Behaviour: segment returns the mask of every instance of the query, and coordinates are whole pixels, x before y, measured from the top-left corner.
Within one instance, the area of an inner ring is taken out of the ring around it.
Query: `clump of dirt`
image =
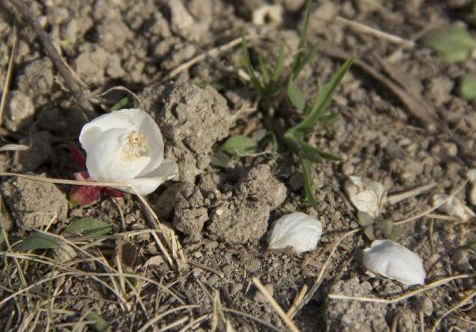
[[[212,236],[229,243],[245,243],[249,241],[257,241],[263,236],[267,229],[270,212],[275,209],[285,201],[287,191],[286,186],[277,179],[271,170],[270,165],[262,164],[247,171],[241,178],[233,190],[222,193],[223,199],[218,201],[211,213],[210,220],[210,224],[207,229]]]
[[[211,86],[201,88],[191,83],[185,83],[177,84],[173,82],[163,86],[148,88],[144,91],[141,97],[143,106],[157,121],[164,137],[165,145],[165,158],[174,160],[178,163],[181,181],[194,183],[196,176],[209,165],[211,158],[213,145],[228,136],[231,120],[230,111],[224,98]]]
[[[0,189],[5,202],[22,232],[33,229],[40,229],[50,224],[54,224],[60,221],[66,220],[68,209],[68,202],[63,192],[57,188],[55,184],[38,182],[22,178],[16,178],[2,183]]]

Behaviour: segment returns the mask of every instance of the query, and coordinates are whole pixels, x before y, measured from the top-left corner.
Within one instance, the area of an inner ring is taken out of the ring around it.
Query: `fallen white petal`
[[[406,285],[424,284],[426,273],[421,259],[418,255],[401,245],[391,241],[385,240],[376,240],[372,242],[371,247],[364,250],[363,257],[363,263],[368,270],[388,278],[394,279]]]
[[[376,217],[380,214],[385,197],[386,192],[384,187],[381,183],[364,179],[358,176],[350,176],[345,185],[345,190],[352,204],[356,207],[358,211],[366,212],[373,217]]]
[[[276,221],[269,238],[269,249],[274,250],[284,249],[290,246],[295,252],[300,253],[313,250],[315,249],[322,233],[322,226],[320,221],[304,213],[299,212],[295,212],[283,216]]]
[[[462,221],[466,221],[474,217],[475,213],[464,203],[464,201],[454,196],[447,200],[447,202],[441,205],[442,202],[448,198],[448,195],[444,194],[433,195],[433,206],[439,206],[438,210],[451,216],[456,217],[462,220]]]
[[[176,163],[168,160],[164,160],[157,169],[141,177],[136,178],[126,181],[127,184],[132,185],[136,189],[139,194],[143,195],[147,195],[151,193],[157,189],[162,183],[168,180],[178,179],[178,167]],[[135,191],[130,188],[125,188],[124,191],[131,193],[135,193]]]

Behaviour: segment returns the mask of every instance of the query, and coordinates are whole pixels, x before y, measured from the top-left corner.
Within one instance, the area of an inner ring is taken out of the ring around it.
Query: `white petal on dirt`
[[[465,204],[463,200],[453,196],[445,203],[438,208],[438,210],[451,216],[456,217],[462,220],[462,221],[466,221],[474,217],[475,213]],[[439,205],[448,198],[448,195],[444,194],[433,195],[433,206]]]
[[[386,192],[384,187],[381,183],[362,178],[358,176],[349,176],[349,178],[345,184],[345,190],[351,202],[357,209],[359,211],[365,212],[374,217],[379,216],[383,204]]]
[[[423,285],[425,280],[426,273],[421,258],[415,253],[403,246],[394,242],[386,240],[376,240],[372,242],[371,247],[364,250],[363,257],[363,262],[366,268],[371,271],[382,276],[396,280],[406,285]]]
[[[269,22],[274,25],[278,25],[282,23],[283,9],[281,5],[278,4],[274,5],[264,5],[254,10],[252,14],[252,20],[253,24],[258,25],[264,25]]]
[[[322,226],[320,221],[304,213],[299,212],[295,212],[283,216],[276,221],[271,233],[269,240],[269,249],[274,250],[284,249],[290,247],[297,253],[300,253],[313,250],[315,249],[322,233]]]

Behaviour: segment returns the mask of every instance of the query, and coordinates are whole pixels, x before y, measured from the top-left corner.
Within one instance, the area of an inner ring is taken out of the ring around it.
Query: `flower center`
[[[137,158],[143,156],[147,151],[147,146],[144,135],[133,130],[133,131],[129,132],[129,134],[127,138],[127,145],[125,150],[126,154],[129,158]]]

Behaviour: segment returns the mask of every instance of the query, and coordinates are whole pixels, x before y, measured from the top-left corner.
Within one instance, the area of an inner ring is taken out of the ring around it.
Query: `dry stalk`
[[[462,274],[464,275],[459,275],[445,278],[438,280],[423,287],[403,294],[399,296],[392,298],[387,298],[359,297],[344,295],[346,294],[330,294],[327,296],[331,299],[340,300],[352,300],[364,302],[369,302],[389,304],[394,304],[412,297],[427,291],[448,283],[454,280],[471,278],[475,278],[476,274]]]
[[[14,58],[16,53],[18,41],[16,25],[14,24],[13,28],[12,37],[12,45],[7,70],[5,81],[3,88],[2,95],[0,103],[0,127],[3,123],[3,116],[6,106],[12,78],[14,65]]]
[[[431,332],[435,332],[438,326],[444,318],[453,312],[457,310],[463,306],[469,301],[476,296],[476,290],[473,290],[465,297],[450,309],[447,311],[436,320],[433,325],[430,331]]]
[[[10,2],[23,17],[26,23],[30,25],[37,36],[47,55],[51,60],[65,81],[74,97],[77,101],[79,105],[83,108],[90,119],[94,117],[95,113],[94,109],[89,101],[88,97],[90,94],[88,90],[83,87],[79,79],[59,53],[38,21],[26,3],[21,0],[10,0]]]
[[[279,304],[278,304],[258,279],[255,276],[252,280],[255,285],[258,289],[265,297],[268,302],[273,308],[288,327],[291,332],[299,332],[299,330],[292,320],[286,314]]]
[[[363,32],[361,33],[369,34],[388,41],[397,44],[410,48],[412,48],[416,45],[414,41],[408,40],[396,35],[385,32],[369,26],[353,20],[350,20],[340,16],[336,16],[336,21],[343,24],[348,26],[358,32]]]
[[[170,314],[174,313],[178,311],[190,309],[199,308],[200,306],[201,305],[192,304],[190,305],[184,305],[170,309],[164,312],[157,315],[151,319],[140,328],[137,332],[143,332],[147,331],[148,328],[152,326],[156,323],[158,322],[164,317]]]

